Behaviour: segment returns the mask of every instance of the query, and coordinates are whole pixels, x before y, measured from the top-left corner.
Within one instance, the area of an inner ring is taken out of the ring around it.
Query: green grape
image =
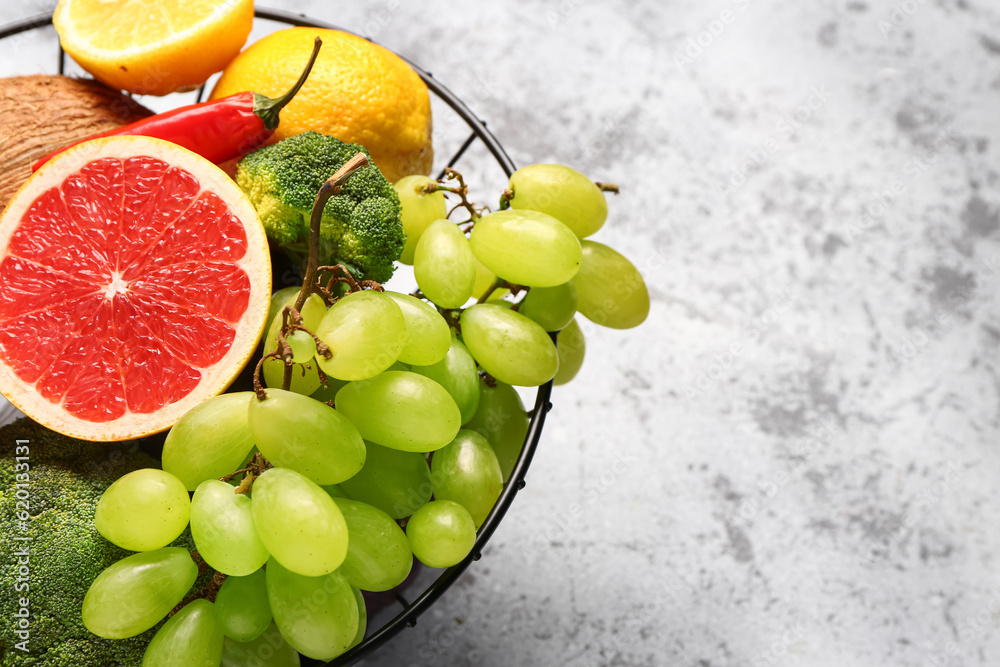
[[[579,273],[572,279],[578,294],[577,310],[596,324],[617,329],[625,329],[637,326],[647,318],[650,304],[646,284],[636,267],[626,258],[608,246],[587,239],[583,244],[583,257]]]
[[[402,583],[409,574],[412,564],[412,553],[405,534],[395,521],[386,513],[367,503],[335,497],[335,501],[343,515],[348,527],[349,539],[347,555],[339,571],[351,585],[367,591],[386,591]]]
[[[491,296],[485,303],[498,306],[508,310],[513,310],[514,303],[503,298],[503,294],[499,296]],[[499,289],[494,294],[501,292]],[[509,290],[502,290],[504,292],[509,292]]]
[[[531,288],[520,304],[518,312],[541,325],[548,332],[559,331],[571,322],[576,312],[577,298],[576,288],[571,281],[554,287],[542,288]]]
[[[348,498],[347,494],[342,489],[339,485],[320,485],[332,498]],[[366,443],[366,447],[370,450],[373,445],[370,443]]]
[[[243,576],[253,573],[267,561],[269,554],[257,533],[253,522],[251,498],[244,494],[237,494],[231,485],[218,480],[206,480],[196,490],[191,502],[191,533],[199,553],[208,565],[218,571],[228,575]]]
[[[327,381],[327,385],[322,385],[309,396],[321,402],[326,402],[334,400],[337,392],[349,382],[345,380],[339,380],[328,376]]]
[[[573,278],[580,266],[581,256],[580,242],[572,230],[555,218],[537,211],[508,209],[486,215],[476,222],[470,238],[471,249],[484,265],[498,276],[510,282],[535,287],[547,287],[559,285]]]
[[[142,662],[142,667],[219,667],[221,660],[224,640],[222,630],[217,620],[213,603],[203,599],[196,599],[187,604],[167,621],[156,633],[146,649]]]
[[[476,271],[476,277],[472,296],[477,299],[483,297],[492,287],[496,280],[496,275],[485,266],[479,259],[474,256]]]
[[[289,390],[295,393],[306,396],[310,395],[318,389],[321,384],[315,363],[310,363],[311,368],[293,367],[291,375]],[[264,383],[267,387],[282,388],[285,364],[280,358],[272,357],[264,360],[262,367],[262,373],[264,377]]]
[[[403,264],[412,265],[414,261],[414,252],[420,238],[429,225],[435,221],[446,217],[447,213],[445,196],[442,191],[427,193],[420,192],[426,185],[434,181],[427,176],[419,175],[410,175],[402,178],[393,185],[401,202],[401,220],[406,236],[405,244],[399,259]]]
[[[320,577],[303,576],[286,568],[273,558],[266,566],[266,578],[268,597],[275,623],[287,642],[305,656],[320,660],[330,660],[344,652],[355,639],[359,628],[360,613],[356,597],[349,583],[340,572],[332,572]]]
[[[462,306],[472,295],[476,279],[475,259],[467,238],[457,225],[447,220],[438,220],[428,227],[417,245],[414,257],[414,276],[421,291],[430,301],[443,308],[456,308]]]
[[[408,295],[388,291],[384,293],[394,300],[402,312],[406,323],[406,335],[404,347],[399,356],[399,361],[409,364],[429,365],[443,359],[447,352],[451,341],[451,334],[447,323],[438,311],[424,301]]]
[[[254,394],[248,391],[215,396],[197,405],[182,416],[169,431],[164,442],[162,457],[162,469],[180,479],[188,491],[194,491],[200,483],[208,479],[217,479],[239,469],[254,445],[247,421],[247,411]]]
[[[248,418],[251,431],[261,453],[275,466],[293,469],[319,484],[335,484],[351,477],[362,467],[365,459],[365,447],[359,432],[347,417],[329,406],[310,397],[276,389],[267,389],[265,401],[255,400],[250,403]]]
[[[326,305],[322,298],[317,293],[311,293],[306,299],[299,313],[302,318],[304,326],[314,331],[327,311]],[[302,288],[296,287],[288,289],[293,290],[269,320],[267,340],[271,346],[271,350],[277,349],[275,344],[277,335],[283,323],[283,308],[288,307],[293,307]]]
[[[429,466],[423,454],[397,450],[367,442],[367,457],[364,467],[355,476],[339,485],[341,489],[349,498],[367,503],[385,512],[396,521],[409,516],[421,506],[430,500],[432,489]]]
[[[367,627],[367,611],[365,601],[362,593],[360,589],[352,587],[358,607],[359,613],[359,620],[358,631],[354,639],[349,648],[356,646],[364,640]]]
[[[292,470],[272,467],[255,480],[252,489],[252,508],[254,523],[261,539],[273,558],[292,571],[308,577],[317,577],[334,571],[341,565],[346,555],[348,543],[348,532],[343,516],[331,497],[310,479]]]
[[[249,642],[261,636],[273,622],[268,600],[264,569],[260,568],[246,576],[228,576],[218,591],[215,602],[216,615],[224,635],[240,642]]]
[[[539,324],[518,313],[493,304],[478,304],[467,309],[462,313],[460,322],[463,340],[469,351],[479,364],[493,377],[508,384],[523,386],[537,386],[551,380],[558,368],[558,357],[555,346],[548,334]]]
[[[270,300],[268,317],[267,318],[268,328],[273,321],[276,315],[278,315],[284,307],[291,299],[294,304],[294,298],[298,295],[301,290],[301,285],[294,285],[292,286],[283,288],[273,293]]]
[[[301,663],[299,653],[286,642],[276,625],[272,622],[261,636],[254,640],[246,643],[236,641],[227,637],[224,641],[223,651],[220,667],[300,667]]]
[[[352,293],[338,300],[327,312],[315,331],[317,335],[330,349],[333,357],[326,359],[321,355],[316,357],[321,368],[332,377],[344,380],[359,380],[371,377],[388,368],[397,360],[403,349],[406,338],[406,324],[401,310],[390,297],[378,291],[367,290]]]
[[[250,465],[251,461],[259,454],[259,450],[254,446],[245,458],[243,462],[237,466],[235,466],[235,470],[246,470]],[[226,483],[235,489],[240,484],[247,474],[245,471],[240,473],[237,473],[227,479],[225,483]],[[228,477],[228,473],[227,475],[223,475],[223,477]]]
[[[197,579],[198,568],[188,551],[178,547],[167,547],[157,550],[137,553],[122,559],[102,571],[90,586],[82,602],[82,620],[88,630],[98,636],[109,639],[122,639],[136,636],[153,627],[182,600]]]
[[[294,366],[289,390],[298,394],[309,395],[321,385],[316,367],[309,369]],[[325,304],[318,294],[312,293],[306,300],[300,313],[303,319],[303,325],[314,332],[327,311]],[[300,290],[296,289],[271,320],[264,339],[266,343],[265,353],[278,350],[277,337],[283,323],[282,310],[285,306],[293,306]],[[281,388],[283,380],[285,364],[281,359],[271,358],[266,360],[263,365],[263,374],[265,383],[268,387]],[[303,336],[309,336],[303,332]]]
[[[128,473],[116,481],[106,490],[97,503],[94,524],[100,534],[118,546],[131,551],[148,551],[164,547],[178,538],[187,526],[190,514],[190,500],[184,484],[176,477],[162,470],[154,469],[143,469]]]
[[[316,352],[316,346],[315,341],[311,335],[301,330],[296,330],[289,335],[286,340],[293,353],[293,361],[298,364],[305,364],[312,360]]]
[[[467,557],[475,543],[476,535],[475,523],[467,510],[460,504],[447,500],[435,500],[426,504],[411,516],[406,527],[407,536],[414,555],[424,564],[433,568],[446,568],[457,564]]]
[[[559,368],[554,379],[554,385],[562,385],[567,383],[575,377],[581,367],[584,360],[586,346],[584,336],[575,318],[569,324],[560,331],[557,341],[557,350],[559,357]]]
[[[519,395],[510,385],[498,382],[492,387],[482,382],[479,406],[475,416],[465,424],[465,428],[475,431],[484,437],[490,444],[497,456],[503,475],[504,483],[509,479],[524,444],[529,425],[529,419]]]
[[[481,526],[491,511],[503,488],[503,475],[496,454],[484,437],[472,430],[462,429],[450,444],[435,453],[431,463],[431,472],[435,499],[455,501],[467,509],[477,528]]]
[[[452,337],[450,347],[444,359],[432,365],[411,367],[412,372],[428,377],[444,387],[452,397],[460,410],[462,424],[472,418],[478,406],[480,394],[478,372],[475,361],[465,346],[459,339]]]
[[[506,300],[506,297],[511,294],[511,289],[504,287],[499,287],[495,289],[488,295],[487,302],[496,302],[502,305],[506,303],[506,307],[511,307],[514,303]]]
[[[390,448],[416,452],[428,452],[442,447],[452,440],[460,427],[461,415],[455,402],[442,386],[430,379],[412,372],[388,371],[369,379],[350,383],[338,392],[336,399],[337,408],[356,426],[364,438]]]
[[[607,204],[604,194],[598,186],[578,171],[562,165],[552,164],[536,164],[519,169],[511,176],[509,187],[515,194],[509,205],[515,209],[526,209],[543,212],[563,222],[581,239],[594,233],[602,227],[607,217]]]

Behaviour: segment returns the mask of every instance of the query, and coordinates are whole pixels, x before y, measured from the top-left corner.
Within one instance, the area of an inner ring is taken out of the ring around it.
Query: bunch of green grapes
[[[581,365],[585,346],[575,313],[608,327],[629,328],[644,321],[649,307],[647,290],[635,266],[609,247],[583,238],[601,228],[608,212],[602,189],[566,166],[536,165],[515,172],[498,211],[484,215],[467,200],[464,182],[457,188],[419,176],[397,182],[408,240],[401,260],[413,263],[419,291],[410,296],[345,277],[346,293],[336,280],[310,291],[298,310],[299,287],[275,293],[255,391],[218,395],[185,414],[165,437],[161,470],[138,470],[114,482],[98,503],[94,524],[109,541],[136,553],[107,568],[93,583],[83,603],[83,622],[94,634],[111,639],[135,636],[161,624],[147,650],[142,665],[258,665],[276,667],[299,664],[299,654],[328,661],[364,639],[367,614],[361,591],[383,592],[400,585],[410,573],[414,557],[433,569],[453,566],[470,557],[479,528],[488,519],[518,459],[528,430],[528,415],[514,387],[569,382]],[[458,225],[447,218],[444,192],[458,193],[471,218]],[[168,546],[189,526],[197,552]],[[217,573],[205,590],[191,591],[201,567]]]
[[[641,274],[629,260],[607,245],[586,238],[603,227],[608,211],[603,187],[567,166],[539,163],[514,172],[498,211],[481,216],[474,212],[469,236],[446,218],[442,191],[457,191],[419,176],[408,177],[396,185],[403,207],[403,215],[416,279],[423,297],[443,310],[460,309],[460,337],[482,370],[497,380],[511,385],[536,386],[551,380],[560,385],[572,380],[582,364],[586,343],[575,317],[577,312],[599,325],[622,330],[640,325],[649,313],[649,295]],[[506,297],[525,294],[518,303]],[[561,332],[553,345],[550,332]]]

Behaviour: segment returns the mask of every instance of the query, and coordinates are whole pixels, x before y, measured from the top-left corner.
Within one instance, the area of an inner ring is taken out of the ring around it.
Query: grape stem
[[[515,194],[513,190],[509,189],[505,189],[502,193],[500,198],[499,205],[499,210],[506,210],[510,208],[510,201],[514,198]]]
[[[504,281],[497,277],[494,281],[481,296],[477,299],[477,304],[481,304],[487,301],[490,295],[492,295],[494,291],[504,286]]]
[[[253,376],[253,386],[257,399],[261,401],[266,400],[267,396],[260,379],[263,366],[267,359],[272,358],[280,358],[277,350],[271,353],[266,354],[259,360],[255,368]]]
[[[240,474],[248,472],[252,470],[252,467],[247,467],[232,472],[218,479],[220,480],[218,481],[227,482],[236,476]]]
[[[595,185],[603,192],[610,192],[616,195],[620,193],[620,189],[617,184],[609,183],[595,182]]]
[[[309,249],[307,265],[302,287],[293,306],[282,310],[282,325],[277,336],[278,350],[263,356],[254,369],[254,390],[258,400],[266,400],[267,396],[260,379],[263,365],[268,358],[280,358],[284,363],[282,389],[289,390],[293,365],[291,349],[285,337],[293,331],[301,329],[313,337],[317,344],[317,353],[329,359],[332,351],[314,333],[305,327],[300,313],[311,292],[318,291],[328,303],[332,298],[331,290],[336,281],[348,282],[352,292],[365,288],[384,291],[378,282],[368,280],[356,281],[346,266],[340,264],[330,267],[321,267],[333,273],[326,291],[316,283],[319,271],[320,229],[323,209],[331,197],[339,193],[347,180],[356,170],[370,164],[364,153],[359,152],[334,173],[323,185],[318,192],[311,211]],[[234,493],[248,493],[255,478],[272,465],[258,452],[248,467],[221,478],[225,482],[241,473],[247,473]],[[175,613],[189,602],[200,597],[213,601],[225,578],[223,574],[217,572],[206,586],[194,596],[178,605],[171,613]],[[207,566],[196,552],[192,555],[199,564],[199,569]],[[321,369],[317,368],[320,380],[325,384],[328,379]]]
[[[190,596],[178,604],[169,612],[168,617],[171,617],[188,604],[199,598],[203,598],[214,603],[219,590],[227,577],[225,574],[215,571],[211,579],[196,593]],[[192,558],[198,566],[199,573],[199,577],[212,569],[208,565],[202,558],[197,550],[191,552]]]
[[[516,296],[522,292],[530,291],[530,287],[516,284],[506,281],[500,278],[496,278],[494,282],[490,286],[478,299],[477,304],[485,303],[496,289],[505,288],[510,290],[512,296]]]
[[[282,325],[277,336],[281,359],[284,363],[282,382],[282,389],[287,391],[290,387],[292,376],[292,352],[286,341],[286,336],[296,329],[307,331],[317,342],[317,353],[322,353],[326,359],[332,355],[326,345],[321,343],[312,332],[302,326],[300,312],[310,294],[321,289],[317,283],[317,277],[319,272],[320,232],[323,211],[330,198],[339,193],[350,176],[359,169],[370,164],[366,155],[360,151],[339,168],[320,188],[315,198],[311,213],[310,224],[309,249],[306,270],[302,286],[293,306],[284,310]],[[260,382],[260,374],[264,362],[270,355],[265,355],[257,365],[254,375],[254,390],[259,401],[266,400],[266,395]],[[329,294],[321,292],[325,301],[329,301]],[[289,315],[293,324],[289,326]]]
[[[331,304],[337,300],[333,295],[333,291],[334,285],[341,282],[347,284],[351,293],[366,289],[384,292],[383,286],[375,280],[357,280],[346,265],[342,264],[338,264],[331,266],[323,266],[318,268],[318,272],[332,273],[325,288],[321,288],[317,285],[316,290],[325,292],[324,297],[328,299]]]
[[[261,374],[264,363],[269,359],[276,359],[284,361],[280,347],[279,348],[263,356],[258,362],[255,368],[253,378],[253,389],[259,401],[267,400],[267,395],[265,390],[261,381]],[[322,353],[317,343],[317,354],[332,355],[328,347],[324,345]],[[307,363],[301,364],[303,377],[306,371],[313,367]],[[314,337],[314,340],[319,341],[313,333],[304,327],[298,329],[308,333]],[[326,377],[321,368],[317,368],[317,372],[323,381]],[[284,383],[283,389],[287,391],[290,386],[290,375],[287,384]],[[293,361],[291,364],[286,364],[285,368],[289,369],[296,365]]]
[[[433,181],[424,186],[421,190],[422,193],[430,193],[438,191],[454,194],[460,198],[460,202],[447,212],[446,217],[450,218],[451,214],[460,208],[464,208],[469,212],[470,218],[469,222],[473,224],[481,217],[484,211],[489,212],[488,208],[484,206],[478,206],[468,200],[468,188],[461,173],[448,166],[445,170],[444,180],[456,180],[459,184],[455,186],[444,185],[443,181]]]
[[[291,382],[293,365],[293,352],[287,341],[287,336],[296,331],[302,331],[311,336],[316,344],[316,354],[321,354],[326,359],[330,359],[332,354],[327,345],[317,337],[315,333],[305,327],[301,315],[298,310],[290,306],[286,306],[282,312],[282,325],[278,332],[277,339],[279,347],[280,357],[284,363],[282,383],[282,390],[289,391]],[[303,363],[303,377],[309,365]]]
[[[285,362],[286,366],[290,364],[294,355],[290,345],[287,343],[286,330],[290,333],[295,328],[301,326],[303,322],[300,312],[296,309],[292,307],[286,306],[282,312],[282,326],[278,333],[277,340],[283,361]],[[282,388],[287,390],[287,386]]]
[[[460,323],[461,309],[440,309],[441,314],[451,329],[452,329],[459,335],[461,335],[461,327]]]
[[[257,476],[274,466],[258,451],[250,461],[249,465],[243,469],[237,470],[220,478],[219,481],[226,482],[243,473],[251,473],[241,483],[236,489],[236,493],[246,493],[250,487],[249,483],[244,491],[240,488],[247,483],[246,480],[253,477]]]
[[[323,185],[318,192],[311,211],[310,226],[309,252],[306,272],[301,290],[295,302],[295,308],[298,312],[304,305],[305,301],[316,285],[317,275],[319,267],[320,243],[320,227],[323,211],[330,198],[340,192],[349,177],[357,170],[370,164],[364,153],[359,152],[338,169]]]

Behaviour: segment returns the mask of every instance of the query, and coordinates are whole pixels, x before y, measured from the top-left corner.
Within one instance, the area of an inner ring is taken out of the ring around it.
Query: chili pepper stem
[[[292,88],[283,95],[277,98],[269,98],[254,92],[254,112],[261,120],[267,130],[274,131],[279,123],[279,112],[296,94],[305,82],[317,58],[322,42],[321,38],[317,36],[314,42],[314,47],[306,67]]]

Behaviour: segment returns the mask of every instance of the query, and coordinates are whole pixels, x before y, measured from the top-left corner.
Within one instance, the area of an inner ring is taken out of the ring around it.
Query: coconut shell
[[[96,134],[119,127],[153,114],[130,98],[95,81],[56,75],[33,75],[0,78],[0,212],[31,174],[31,165],[40,158],[58,149]]]

